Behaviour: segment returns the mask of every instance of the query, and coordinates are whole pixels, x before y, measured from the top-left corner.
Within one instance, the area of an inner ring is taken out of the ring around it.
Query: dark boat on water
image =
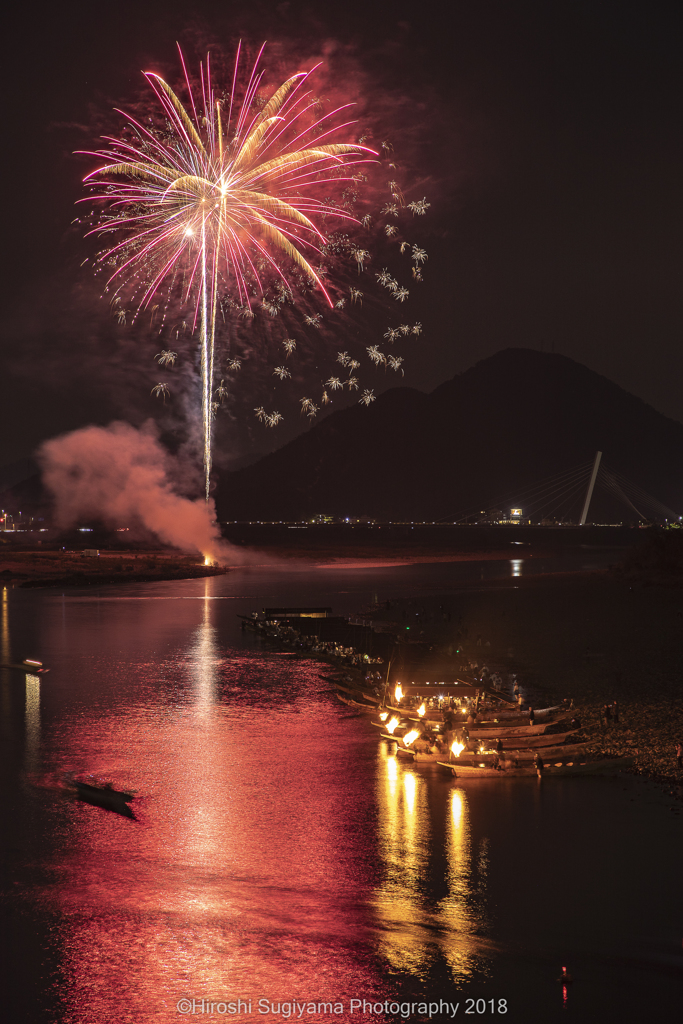
[[[134,794],[118,791],[107,785],[101,787],[74,780],[73,785],[80,800],[133,819],[135,814],[129,805],[134,800]]]

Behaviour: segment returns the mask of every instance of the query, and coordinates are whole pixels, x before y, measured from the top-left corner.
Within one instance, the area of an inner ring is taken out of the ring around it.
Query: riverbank
[[[180,580],[220,575],[230,571],[228,567],[205,565],[200,556],[165,552],[118,551],[102,552],[96,556],[90,556],[81,551],[26,551],[22,552],[1,552],[0,557],[0,585],[22,588],[69,587],[94,586]]]
[[[454,591],[389,602],[391,606],[372,609],[372,620],[405,635],[409,625],[411,637],[433,645],[435,661],[451,656],[517,673],[524,695],[536,706],[550,705],[569,697],[580,707],[583,725],[596,739],[596,748],[608,755],[637,757],[634,771],[665,783],[683,783],[683,771],[676,767],[675,745],[683,736],[683,689],[679,680],[683,656],[683,589],[667,587],[637,587],[607,571],[550,574],[466,583]],[[605,703],[619,702],[619,721],[603,726],[602,711]]]

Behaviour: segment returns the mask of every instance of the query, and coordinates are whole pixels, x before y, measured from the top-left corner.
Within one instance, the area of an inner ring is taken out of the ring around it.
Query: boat
[[[516,736],[522,736],[539,735],[543,733],[551,726],[576,715],[574,710],[568,710],[549,721],[524,725],[517,725],[509,726],[505,724],[486,723],[482,725],[474,724],[467,726],[471,738],[502,738]]]
[[[529,725],[529,714],[517,714],[513,717],[481,719],[469,725],[465,717],[461,718],[456,709],[451,709],[457,722],[455,728],[467,725],[471,735],[475,733],[480,736],[491,736],[541,733],[551,726],[578,714],[578,708],[565,709],[547,709],[548,713],[542,717],[542,721],[536,722],[538,714],[534,711],[534,725]],[[426,708],[424,715],[419,715],[416,707],[407,708],[394,704],[385,704],[386,710],[415,722],[442,723],[445,709]]]
[[[485,727],[528,725],[529,721],[529,708],[524,712],[517,707],[513,710],[500,710],[488,707],[478,709],[476,726]],[[578,709],[564,704],[538,710],[534,709],[534,720],[540,720],[539,724],[549,723],[561,720],[569,710],[577,715]],[[450,710],[460,720],[462,714],[462,722],[466,723],[466,717],[471,711],[467,708],[454,708]],[[409,709],[414,713],[415,709]]]
[[[479,712],[473,727],[483,728],[529,726],[529,713],[528,708],[525,713],[518,713],[510,714],[502,713],[497,716],[493,716],[487,711]],[[534,711],[534,724],[549,725],[561,720],[570,713],[574,715],[578,714],[578,709],[574,708],[570,709],[566,707],[548,709],[545,714]]]
[[[518,767],[520,762],[522,767],[533,762],[537,753],[540,753],[544,761],[552,762],[585,756],[588,748],[594,745],[591,741],[544,748],[538,751],[534,748],[525,750],[506,751],[499,756],[500,764],[507,764],[509,768]],[[459,766],[476,767],[483,765],[487,767],[494,767],[495,760],[497,755],[487,751],[486,753],[470,753],[463,752],[456,758],[448,763],[457,768]],[[433,763],[442,764],[442,754],[438,753],[423,752],[397,745],[397,755],[410,759],[417,763]]]
[[[488,746],[499,739],[503,742],[503,749],[507,754],[513,750],[523,750],[562,745],[569,737],[577,732],[576,728],[570,728],[561,732],[540,734],[507,736],[504,732],[499,732],[493,737],[484,738],[470,735],[468,743],[478,742]],[[412,719],[409,724],[399,723],[392,735],[382,734],[384,738],[399,740],[413,727]],[[386,729],[386,722],[371,722],[375,728]],[[443,735],[443,730],[437,726],[430,730],[438,735]],[[358,705],[365,711],[368,708],[364,705]],[[457,736],[459,731],[455,730],[451,735]]]
[[[484,737],[470,734],[470,741],[480,741],[487,745],[500,739],[505,751],[513,749],[524,749],[557,745],[562,744],[566,738],[578,730],[570,728],[561,732],[553,733],[515,735],[511,736],[501,732],[496,734],[492,737]]]
[[[377,709],[375,705],[371,705],[357,701],[345,696],[341,693],[337,691],[336,696],[341,702],[358,710],[368,713],[375,713]]]
[[[42,662],[34,659],[25,659],[20,663],[1,663],[0,668],[11,669],[22,671],[28,674],[44,674],[50,671],[49,668],[45,668]]]
[[[511,719],[518,718],[521,720],[528,719],[528,707],[526,714],[516,706],[513,708],[496,709],[484,708],[480,708],[480,713],[485,713],[494,710],[495,714],[493,721],[503,720],[507,721]],[[535,717],[544,719],[561,713],[568,710],[567,704],[559,704],[548,708],[534,709]]]
[[[134,794],[116,790],[108,785],[101,787],[74,780],[73,784],[80,800],[131,818],[135,817],[132,810],[128,805],[134,800]]]
[[[336,689],[341,692],[347,694],[351,695],[358,696],[360,691],[357,688],[346,685],[334,680],[330,679],[326,681],[333,682]]]
[[[622,757],[590,761],[579,759],[554,763],[544,761],[542,776],[581,775],[599,774],[621,771],[633,765],[635,757]],[[508,768],[502,767],[498,769],[481,764],[477,766],[463,765],[440,761],[439,766],[450,771],[458,780],[468,779],[522,777],[532,777],[538,774],[537,767],[533,764]]]

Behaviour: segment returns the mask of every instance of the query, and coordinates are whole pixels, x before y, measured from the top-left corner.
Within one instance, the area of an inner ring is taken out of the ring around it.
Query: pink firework
[[[108,283],[116,289],[132,288],[138,308],[148,307],[164,286],[178,283],[184,302],[192,302],[200,328],[205,485],[207,501],[209,495],[212,437],[211,419],[216,312],[220,296],[229,292],[234,302],[246,311],[274,274],[290,292],[292,271],[302,272],[332,306],[328,292],[309,260],[328,242],[317,222],[325,218],[355,220],[343,207],[314,195],[320,187],[353,180],[356,165],[375,161],[377,154],[366,146],[335,140],[356,122],[346,119],[349,104],[323,114],[307,83],[315,68],[295,74],[268,95],[263,96],[262,46],[244,88],[239,88],[240,52],[238,48],[230,92],[218,95],[212,81],[209,56],[200,69],[199,88],[194,92],[181,54],[189,103],[184,104],[166,82],[153,72],[144,74],[163,114],[158,126],[125,114],[128,130],[125,138],[105,137],[107,146],[93,153],[103,164],[84,178],[100,214],[91,233],[113,239],[98,257],[98,265],[111,268]]]

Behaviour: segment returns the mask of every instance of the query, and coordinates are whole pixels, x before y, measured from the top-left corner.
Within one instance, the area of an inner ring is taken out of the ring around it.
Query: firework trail
[[[209,56],[200,67],[199,85],[194,89],[181,54],[188,100],[185,104],[158,74],[144,73],[158,104],[157,120],[126,115],[128,129],[118,137],[105,137],[106,147],[91,153],[102,165],[85,177],[98,215],[91,233],[111,241],[98,256],[97,266],[109,272],[108,285],[117,294],[129,288],[138,311],[149,308],[152,314],[174,288],[193,309],[194,327],[199,322],[205,491],[208,502],[212,457],[212,427],[217,308],[225,293],[244,316],[252,317],[255,296],[264,294],[269,276],[278,279],[285,294],[291,294],[296,269],[333,306],[328,290],[309,260],[325,248],[327,239],[317,222],[322,220],[355,221],[353,216],[328,199],[315,198],[319,186],[353,180],[352,167],[375,160],[377,153],[363,144],[334,141],[334,137],[355,122],[338,123],[346,113],[344,106],[324,114],[306,84],[314,70],[298,72],[264,97],[264,71],[259,68],[263,46],[243,85],[238,48],[230,90],[218,93],[212,80]],[[354,255],[360,272],[368,254],[359,249]],[[163,351],[157,361],[172,365],[171,354]],[[165,397],[168,386],[160,384],[154,390]],[[318,327],[320,315],[308,318]]]

